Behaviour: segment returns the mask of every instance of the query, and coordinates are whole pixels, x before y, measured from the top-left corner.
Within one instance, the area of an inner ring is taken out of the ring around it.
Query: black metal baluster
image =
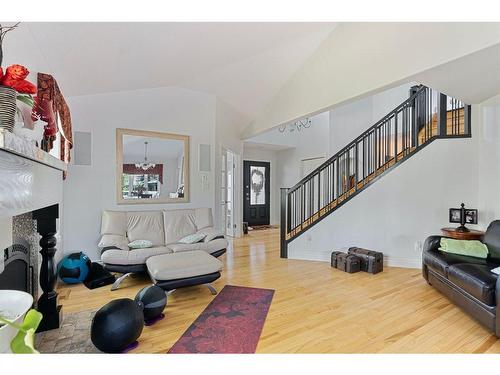
[[[291,232],[291,225],[292,227],[291,219],[291,192],[290,194],[287,190],[286,202],[287,201],[286,207],[287,205],[286,215],[287,219],[286,220],[287,227],[286,228],[286,232],[289,233]]]
[[[358,190],[358,186],[359,180],[358,176],[359,166],[359,145],[358,141],[356,141],[355,146],[355,187],[356,191]]]
[[[322,173],[318,172],[318,207],[317,209],[319,214],[321,204],[320,200],[321,194],[321,178],[320,176],[321,174]]]
[[[301,224],[303,224],[305,220],[304,205],[305,192],[304,190],[305,186],[303,183],[300,188],[300,220]]]
[[[286,234],[290,232],[288,225],[289,225],[288,217],[289,207],[287,204],[289,195],[288,194],[288,188],[280,188],[280,203],[281,201],[280,208],[281,206],[280,215],[280,258],[287,258],[287,245]]]
[[[395,138],[394,136],[395,150],[395,164],[397,161],[398,149],[397,134],[398,136],[397,121],[397,117],[395,117],[394,120]]]

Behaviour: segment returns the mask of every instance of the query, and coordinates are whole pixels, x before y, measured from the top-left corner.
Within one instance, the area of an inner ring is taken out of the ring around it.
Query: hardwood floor
[[[451,303],[443,296],[426,284],[419,270],[388,267],[381,274],[371,275],[365,273],[347,274],[330,268],[329,263],[279,259],[279,230],[272,229],[252,232],[247,236],[233,240],[227,254],[222,257],[225,267],[222,278],[214,284],[220,290],[226,284],[276,289],[275,295],[257,349],[259,353],[500,353],[500,343],[496,337]],[[133,353],[166,353],[214,297],[203,286],[178,290],[169,297],[165,319],[150,327],[145,327],[140,338],[140,345]],[[126,297],[133,298],[139,289],[151,282],[145,278],[132,278],[124,282],[119,290],[111,292],[108,287],[92,290],[86,289],[83,285],[73,286],[61,286],[59,290],[65,313],[98,308],[113,299]]]

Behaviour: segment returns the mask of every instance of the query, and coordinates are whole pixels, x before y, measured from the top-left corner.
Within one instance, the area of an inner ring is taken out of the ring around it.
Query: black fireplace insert
[[[2,255],[4,259],[4,271],[0,275],[0,289],[7,289],[23,291],[30,293],[32,296],[34,293],[34,271],[32,266],[30,266],[30,262],[29,245],[18,240],[17,243],[3,250]]]

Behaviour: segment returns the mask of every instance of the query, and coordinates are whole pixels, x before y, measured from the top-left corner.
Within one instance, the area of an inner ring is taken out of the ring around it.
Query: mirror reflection
[[[164,135],[160,137],[149,134],[140,135],[136,134],[122,134],[121,142],[122,146],[121,160],[119,164],[120,172],[120,193],[121,203],[132,203],[150,201],[155,203],[164,202],[173,202],[186,201],[187,197],[186,179],[187,171],[186,159],[187,139],[183,139],[184,136]]]

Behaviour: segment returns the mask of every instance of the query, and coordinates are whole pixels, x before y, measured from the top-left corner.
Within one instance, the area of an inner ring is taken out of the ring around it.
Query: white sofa
[[[110,271],[124,273],[113,286],[113,290],[117,288],[119,284],[124,278],[132,273],[147,271],[146,262],[148,258],[158,255],[200,250],[217,257],[225,253],[228,243],[223,233],[213,228],[212,212],[210,208],[147,211],[103,211],[101,226],[101,239],[99,245],[101,249],[101,259],[105,268]],[[181,238],[196,233],[207,234],[202,241],[192,244],[178,243]],[[152,247],[141,249],[129,249],[128,244],[136,240],[148,240],[154,243]]]

